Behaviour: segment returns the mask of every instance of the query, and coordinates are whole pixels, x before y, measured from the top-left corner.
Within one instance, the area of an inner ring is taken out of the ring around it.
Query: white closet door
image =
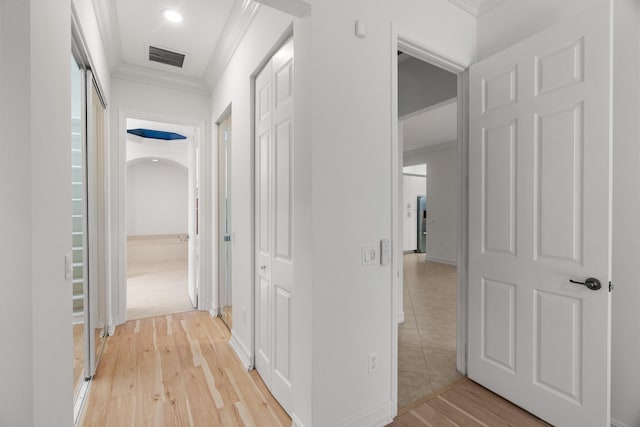
[[[271,60],[256,79],[255,88],[255,118],[256,122],[255,127],[255,175],[256,179],[255,190],[255,206],[256,286],[256,296],[255,317],[256,321],[255,338],[255,366],[267,386],[271,388],[272,358],[272,301],[271,264],[273,244],[272,239],[272,203],[271,186],[272,164],[271,156],[272,148],[272,109]]]
[[[257,282],[256,348],[258,353],[256,367],[274,396],[286,411],[291,413],[292,401],[291,362],[291,313],[294,291],[293,264],[294,260],[293,233],[293,139],[293,42],[289,41],[276,53],[256,80],[256,184]]]
[[[610,14],[608,6],[596,8],[574,20],[544,31],[473,66],[470,73],[469,324],[468,376],[556,426],[609,426],[610,389],[610,295],[609,291],[611,243],[610,198],[611,170]],[[600,280],[602,287],[596,290],[569,280],[584,282],[589,276]]]

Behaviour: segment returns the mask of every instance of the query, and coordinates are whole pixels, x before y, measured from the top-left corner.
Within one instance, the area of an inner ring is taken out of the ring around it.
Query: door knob
[[[265,269],[266,271],[266,265],[262,265],[261,267],[260,265],[260,269],[264,271]]]
[[[591,290],[598,290],[602,288],[601,283],[598,279],[594,278],[587,278],[585,282],[581,282],[572,280],[570,278],[570,282],[576,284],[584,285],[585,286]]]

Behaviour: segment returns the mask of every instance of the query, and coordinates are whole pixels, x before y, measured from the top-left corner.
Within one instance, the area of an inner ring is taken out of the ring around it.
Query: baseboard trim
[[[626,424],[620,422],[613,419],[612,418],[610,423],[611,427],[627,427]]]
[[[361,412],[336,423],[337,426],[342,427],[382,427],[387,425],[393,421],[391,402],[386,402],[384,403]]]
[[[397,323],[400,324],[405,322],[405,314],[403,310],[398,314],[398,316]]]
[[[218,309],[216,307],[212,307],[208,310],[212,317],[218,317]]]
[[[126,321],[122,321],[120,318],[120,316],[116,316],[112,318],[112,324],[114,328],[114,330],[116,326],[121,325],[126,323]]]
[[[426,256],[425,258],[427,261],[455,266],[457,266],[457,262],[454,260],[447,259],[436,257]]]
[[[229,343],[245,367],[249,370],[253,369],[254,365],[254,357],[247,349],[243,342],[238,338],[236,334],[232,330],[231,340],[230,338]]]
[[[295,413],[293,413],[291,414],[292,422],[291,427],[304,427],[304,425],[300,420]]]

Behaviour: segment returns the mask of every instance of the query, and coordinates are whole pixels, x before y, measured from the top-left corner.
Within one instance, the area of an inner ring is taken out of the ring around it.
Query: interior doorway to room
[[[232,139],[231,128],[231,114],[230,110],[218,124],[218,222],[218,234],[219,238],[218,249],[218,267],[219,315],[228,328],[232,330],[232,270],[231,266],[232,252],[231,242],[232,238],[231,217],[231,143]]]
[[[398,227],[403,243],[403,257],[402,274],[404,323],[399,324],[398,339],[398,407],[402,408],[454,382],[463,376],[457,371],[456,325],[457,317],[457,290],[459,183],[458,158],[458,75],[450,72],[403,52],[398,52],[398,129],[402,166],[402,191],[397,198],[401,204]]]
[[[131,320],[188,311],[197,306],[197,252],[199,233],[198,161],[199,151],[196,127],[126,118],[126,169],[127,279],[127,319]]]

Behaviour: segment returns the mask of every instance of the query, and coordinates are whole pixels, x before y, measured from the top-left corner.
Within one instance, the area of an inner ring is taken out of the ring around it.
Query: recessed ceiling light
[[[162,13],[166,20],[171,21],[169,22],[177,23],[182,22],[183,18],[181,14],[175,10],[171,9],[163,9]]]
[[[152,159],[152,162],[159,162],[159,160],[157,159]]]

